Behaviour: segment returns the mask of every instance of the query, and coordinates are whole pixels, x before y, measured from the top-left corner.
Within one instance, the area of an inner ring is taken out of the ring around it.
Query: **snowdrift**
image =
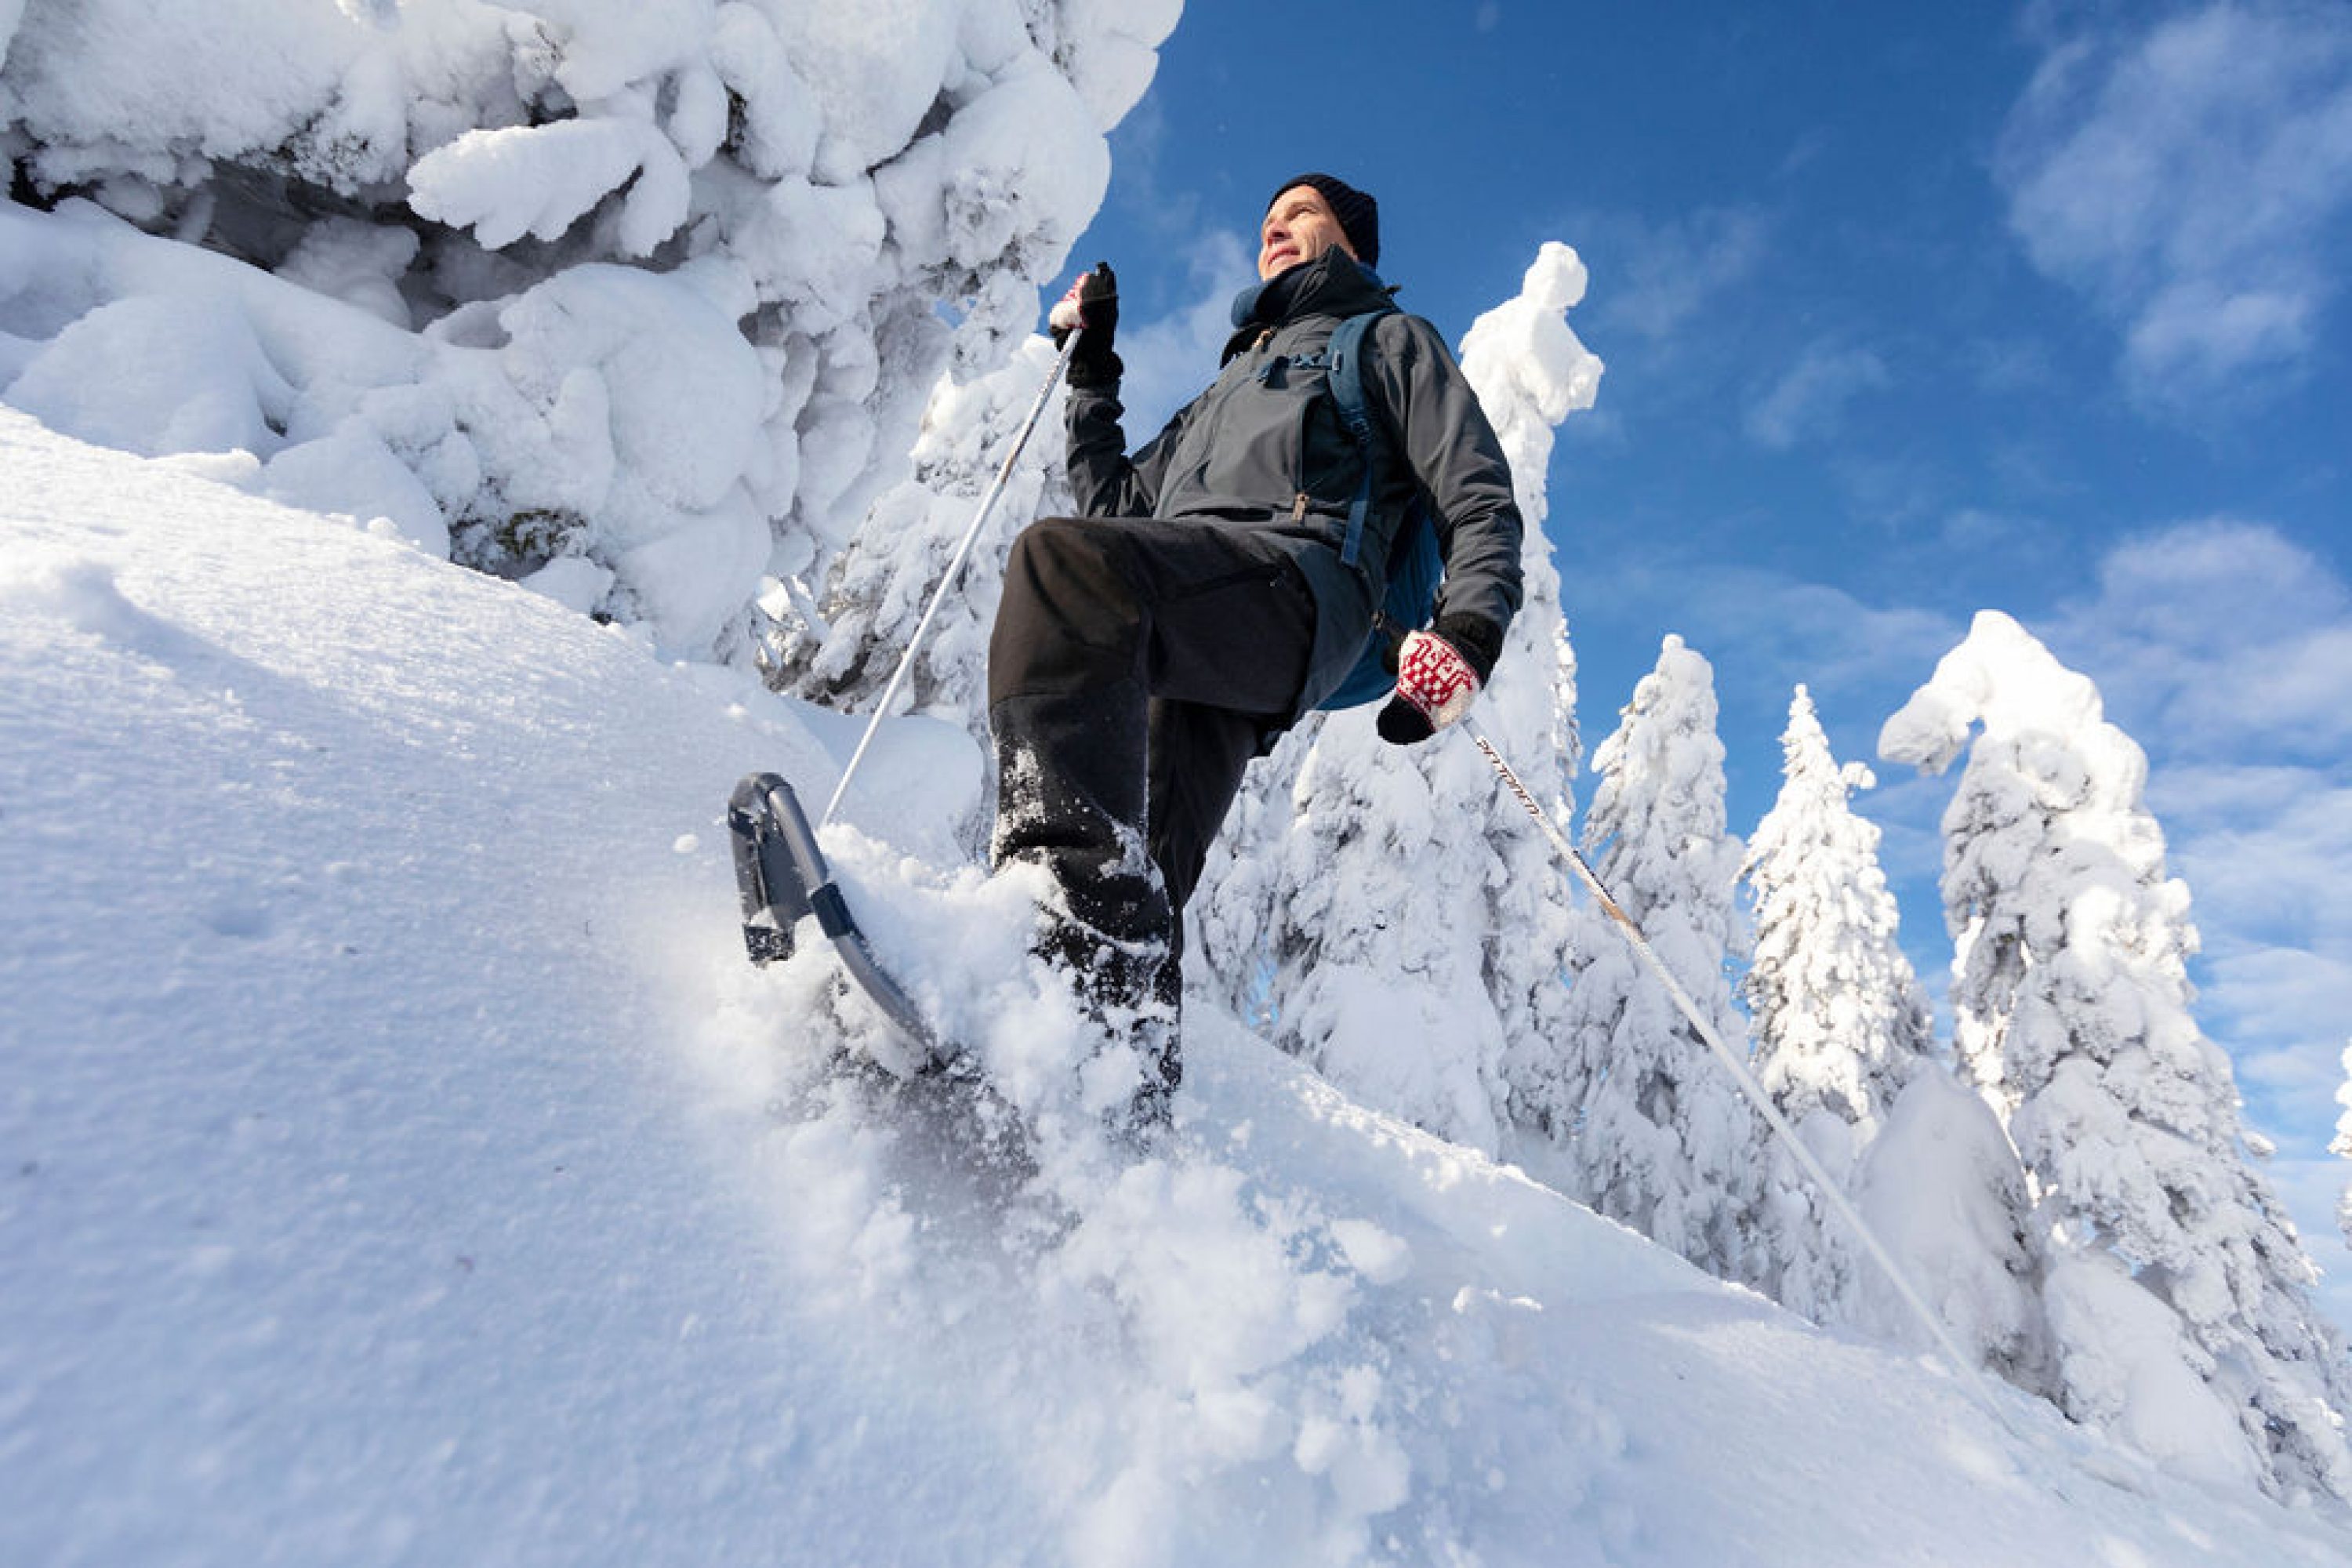
[[[895,728],[827,847],[902,956],[932,947],[934,998],[988,1032],[1015,1102],[1065,1113],[1023,1138],[964,1093],[898,1089],[856,1058],[873,1035],[816,958],[756,973],[740,959],[719,807],[735,776],[763,766],[828,790],[851,727],[723,669],[657,659],[649,640],[420,551],[393,525],[290,510],[163,460],[89,448],[0,407],[0,1559],[13,1563],[2342,1563],[2352,1538],[2326,1518],[2169,1479],[2005,1394],[2011,1436],[1933,1365],[1824,1334],[1475,1155],[1366,1111],[1198,1002],[1177,1136],[1141,1157],[1087,1137],[1072,1029],[1007,963],[1018,894],[962,869],[929,831],[979,780],[961,732],[916,720]]]

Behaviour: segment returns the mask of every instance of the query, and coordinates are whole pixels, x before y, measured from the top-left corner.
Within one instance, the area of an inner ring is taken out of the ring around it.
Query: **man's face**
[[[1335,246],[1354,258],[1355,254],[1326,198],[1314,186],[1301,184],[1284,191],[1276,199],[1263,221],[1257,269],[1262,281],[1297,265],[1315,258]]]

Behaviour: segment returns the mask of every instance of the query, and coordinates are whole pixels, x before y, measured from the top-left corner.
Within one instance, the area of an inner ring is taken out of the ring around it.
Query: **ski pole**
[[[1535,821],[1559,857],[1568,863],[1645,966],[1663,985],[1675,1006],[1789,1150],[1828,1205],[1844,1222],[1956,1371],[1972,1399],[2013,1436],[2031,1442],[2010,1420],[1991,1396],[1978,1368],[1959,1347],[1861,1215],[1849,1201],[1738,1057],[1728,1047],[1655,952],[1633,920],[1614,899],[1591,867],[1536,800],[1486,735],[1474,725],[1465,725],[1466,731],[1505,785]]]
[[[929,603],[818,822],[819,829],[830,824],[841,805],[850,784],[911,668],[919,647],[1004,489],[1017,461],[1071,360],[1082,334],[1082,329],[1073,329],[1004,458]]]

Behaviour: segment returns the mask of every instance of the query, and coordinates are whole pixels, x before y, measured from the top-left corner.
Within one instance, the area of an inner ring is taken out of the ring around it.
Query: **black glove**
[[[1474,615],[1443,616],[1430,631],[1409,633],[1398,650],[1399,679],[1396,692],[1377,717],[1377,731],[1383,739],[1396,744],[1416,744],[1463,716],[1491,675],[1503,639],[1493,623]]]
[[[1064,348],[1072,331],[1083,328],[1066,373],[1070,385],[1081,387],[1102,386],[1118,382],[1124,367],[1112,349],[1118,312],[1115,274],[1107,263],[1099,263],[1091,272],[1082,274],[1049,314],[1048,324],[1055,349]]]

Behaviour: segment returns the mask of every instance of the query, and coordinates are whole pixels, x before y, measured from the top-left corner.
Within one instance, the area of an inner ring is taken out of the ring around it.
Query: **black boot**
[[[1080,693],[1012,697],[992,706],[991,721],[999,756],[999,802],[991,856],[997,866],[1028,861],[1048,868],[1059,897],[1043,912],[1034,951],[1068,978],[1082,1013],[1101,1026],[1108,1040],[1133,1045],[1146,1063],[1143,1113],[1162,1120],[1181,1071],[1177,1026],[1181,984],[1174,961],[1173,910],[1144,837],[1146,706],[1139,689],[1120,683]]]
[[[1140,1082],[1125,1116],[1116,1119],[1137,1127],[1165,1127],[1171,1120],[1172,1097],[1181,1080],[1181,984],[1174,957],[1163,943],[1118,942],[1053,908],[1041,910],[1039,931],[1031,950],[1069,985],[1080,1014],[1093,1024],[1107,1045],[1130,1046],[1141,1061]]]

